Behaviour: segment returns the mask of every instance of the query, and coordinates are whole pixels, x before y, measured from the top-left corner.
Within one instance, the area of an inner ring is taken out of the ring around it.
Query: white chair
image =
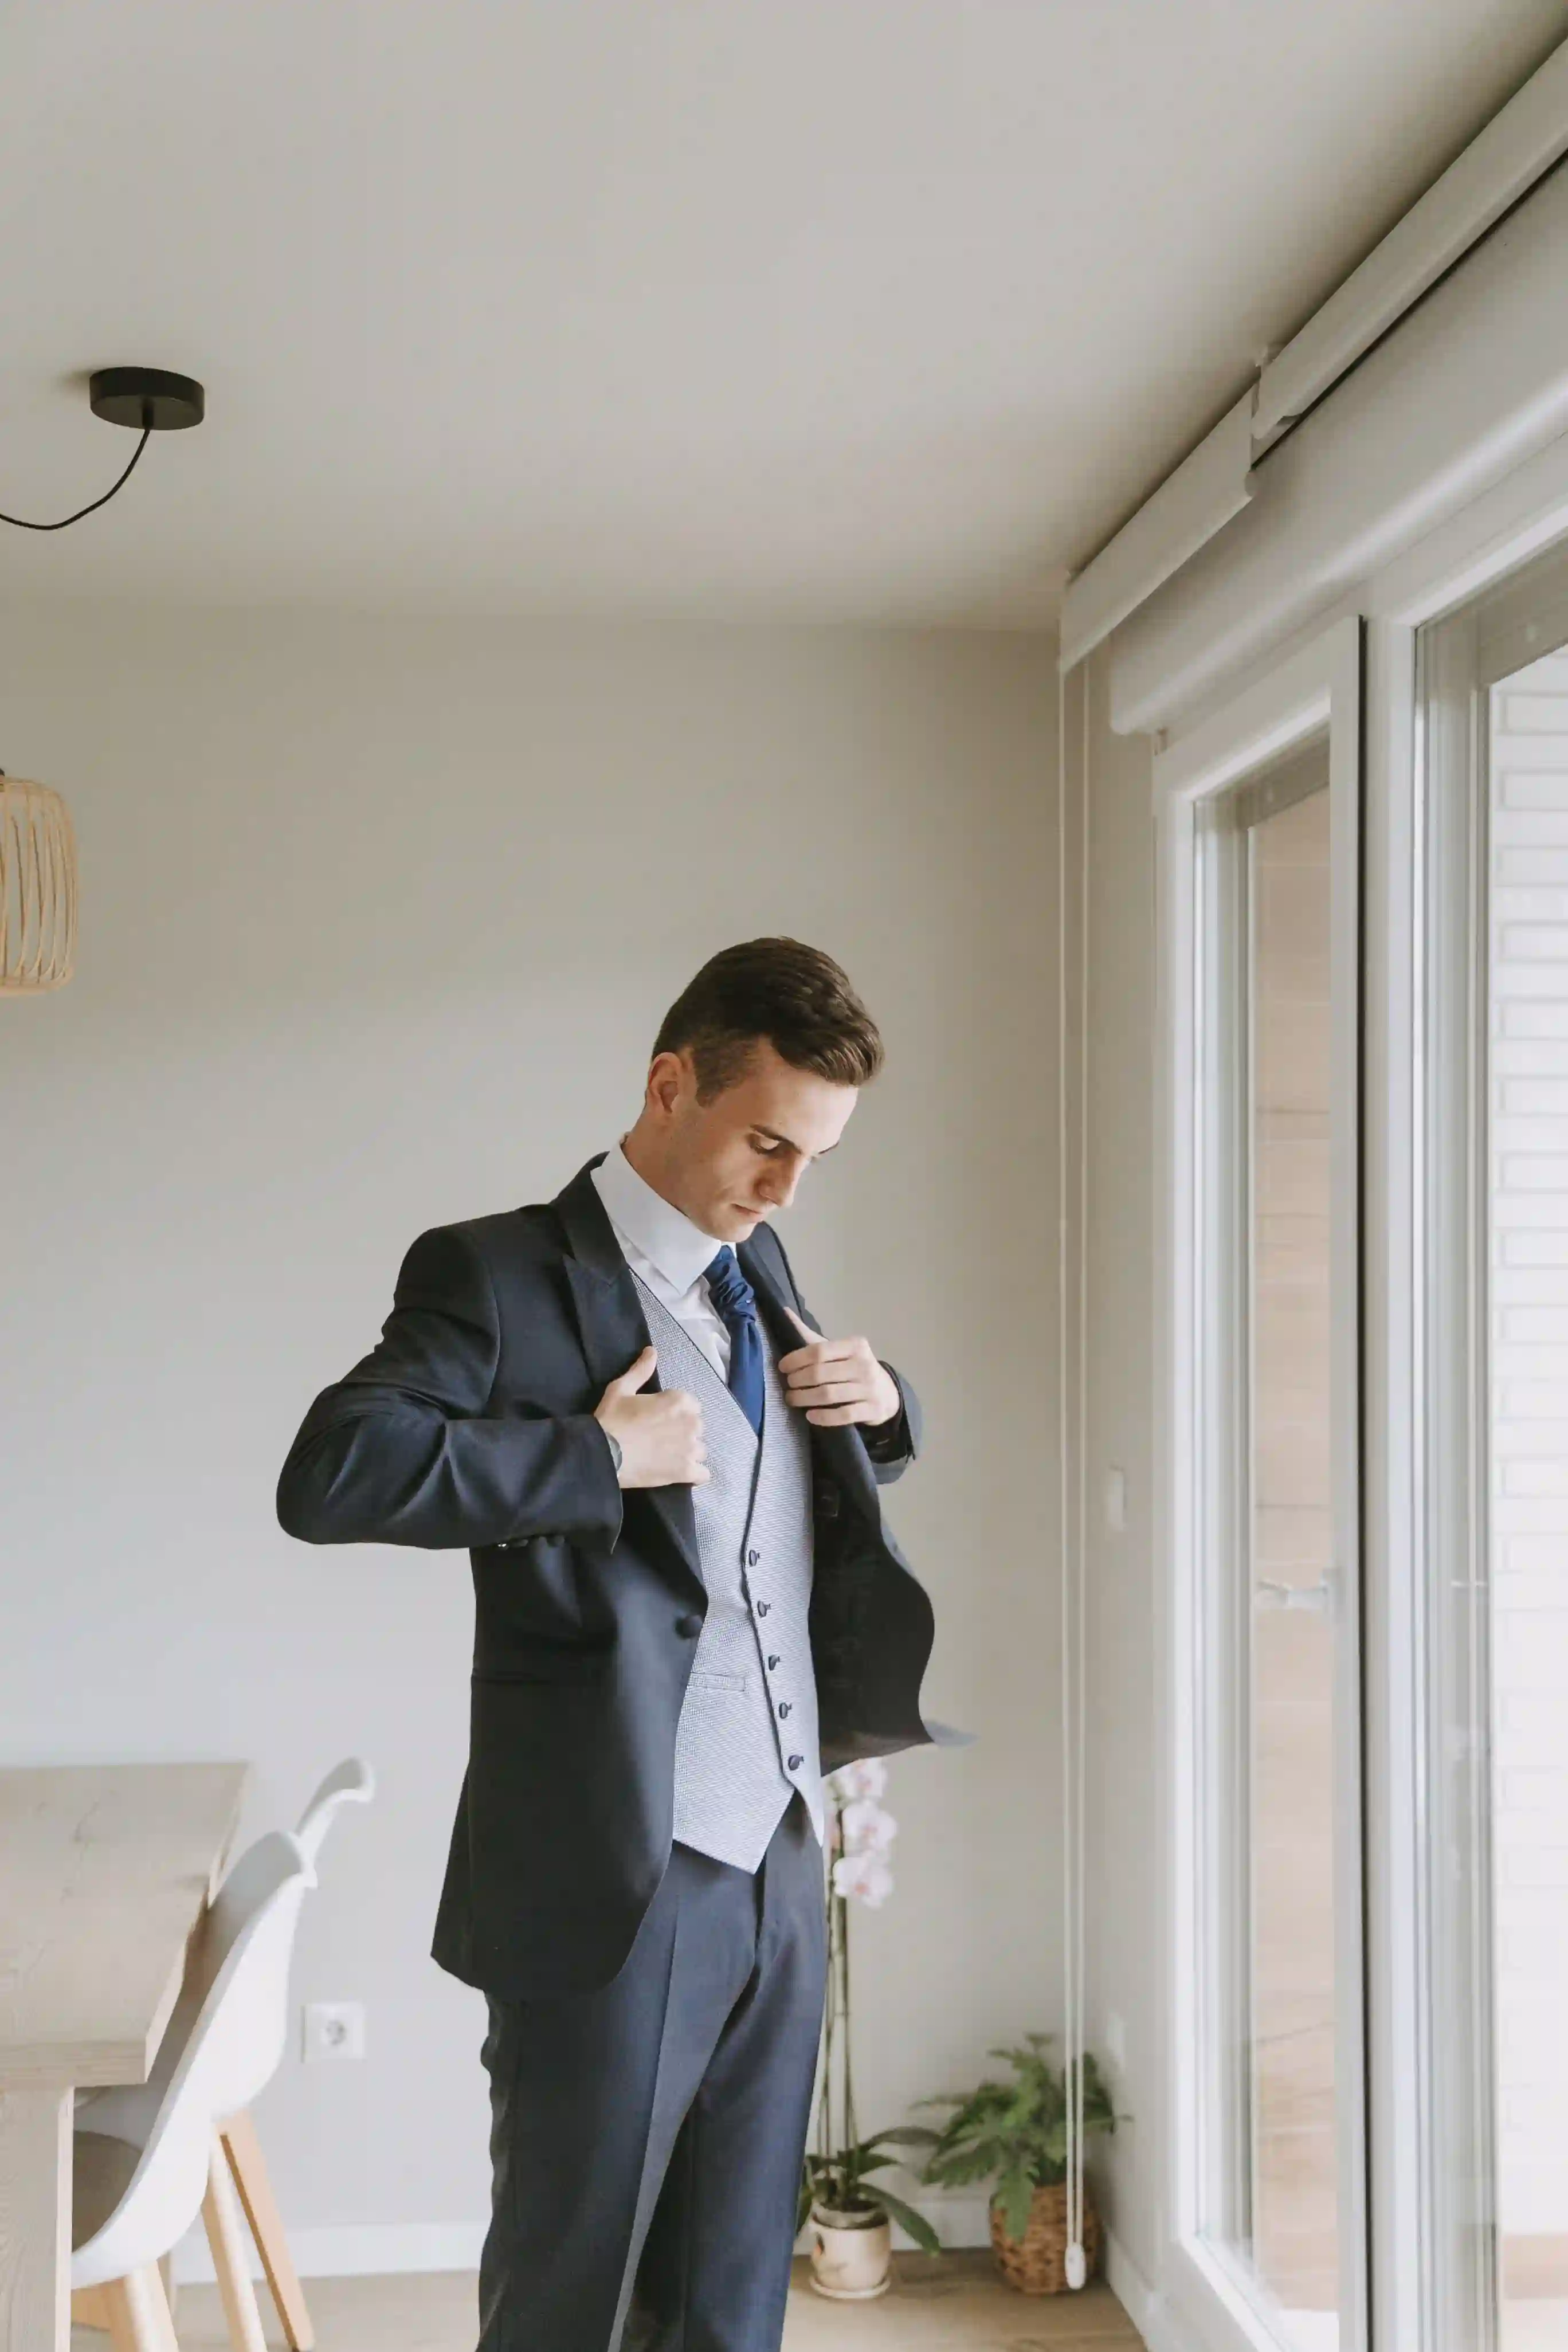
[[[249,2105],[270,2077],[271,2067],[255,2082],[220,2127],[220,2137],[291,2352],[314,2352],[314,2330],[292,2258]],[[375,1791],[374,1771],[363,1759],[351,1757],[339,1763],[321,1781],[300,1815],[294,1834],[313,1866],[338,1813],[348,1804],[371,1802]]]
[[[275,2071],[286,2035],[288,1965],[303,1895],[316,1883],[312,1864],[296,1836],[274,1831],[251,1846],[231,1872],[209,1913],[198,1990],[189,1976],[148,2084],[104,2090],[91,2106],[91,2129],[78,2130],[73,2139],[73,2314],[108,2326],[120,2352],[178,2352],[160,2265],[201,2212],[205,2220],[233,2342],[244,2352],[266,2352],[234,2189],[218,2137],[219,2123],[249,2092],[260,2067]]]
[[[363,1759],[353,1756],[343,1760],[321,1781],[302,1813],[294,1832],[313,1864],[316,1861],[321,1846],[339,1811],[348,1803],[368,1803],[374,1797],[375,1782],[373,1769]]]
[[[247,2058],[238,2055],[224,2103],[217,2112],[217,2137],[232,2177],[228,2205],[237,2190],[291,2352],[314,2352],[313,2329],[249,2106],[275,2073],[286,2042],[289,2011],[288,1985],[297,1906],[288,1941],[275,1950],[276,1982],[268,1988],[268,2022]],[[221,1885],[193,1948],[184,1984],[148,2084],[125,2091],[100,2091],[77,2105],[94,2134],[108,2131],[122,2140],[138,2141],[152,2122],[155,2089],[174,2070],[238,1922],[245,1916],[268,1842],[265,1837],[240,1857]],[[315,1790],[292,1835],[311,1874],[329,1830],[345,1804],[370,1802],[375,1789],[374,1771],[363,1759],[349,1757],[333,1769]],[[216,2210],[206,2218],[216,2267],[219,2265],[225,2219]],[[95,2315],[85,2305],[77,2316],[89,2321]]]

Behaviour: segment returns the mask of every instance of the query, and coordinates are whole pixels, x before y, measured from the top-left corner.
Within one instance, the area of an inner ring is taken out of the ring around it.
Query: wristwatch
[[[618,1478],[623,1461],[623,1450],[619,1442],[613,1433],[605,1429],[604,1433],[611,1451],[614,1468]]]

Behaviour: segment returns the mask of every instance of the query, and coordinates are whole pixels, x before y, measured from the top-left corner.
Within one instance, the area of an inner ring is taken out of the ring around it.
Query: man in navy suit
[[[823,1772],[947,1736],[920,1711],[932,1611],[882,1518],[879,1492],[920,1450],[920,1407],[910,1384],[861,1338],[826,1338],[805,1308],[772,1223],[810,1164],[837,1147],[883,1045],[845,973],[828,956],[790,939],[759,939],[714,956],[673,1004],[658,1033],[639,1117],[615,1150],[592,1159],[553,1201],[426,1231],[406,1254],[379,1346],[311,1405],[282,1471],[277,1507],[284,1528],[309,1542],[376,1541],[469,1550],[477,1601],[469,1753],[435,1933],[435,1958],[488,1996],[493,2200],[480,2276],[480,2352],[778,2352],[824,1995]]]

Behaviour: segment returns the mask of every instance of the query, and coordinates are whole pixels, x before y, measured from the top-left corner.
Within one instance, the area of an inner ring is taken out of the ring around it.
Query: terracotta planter
[[[837,2300],[867,2300],[886,2293],[890,2283],[891,2230],[886,2218],[877,2211],[847,2213],[814,2205],[808,2223],[811,2238],[811,2286],[821,2294]]]
[[[1008,2234],[1002,2207],[993,2202],[990,2214],[992,2242],[1001,2272],[1010,2285],[1026,2294],[1054,2294],[1067,2291],[1066,2261],[1068,2244],[1066,2185],[1059,2184],[1035,2189],[1023,2240],[1015,2240]],[[1088,2276],[1092,2277],[1098,2269],[1100,2248],[1100,2231],[1098,2216],[1086,2193],[1083,2213],[1082,2239]]]

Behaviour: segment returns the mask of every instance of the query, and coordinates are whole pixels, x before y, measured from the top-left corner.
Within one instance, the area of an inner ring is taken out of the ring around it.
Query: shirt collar
[[[703,1274],[723,1244],[706,1233],[650,1186],[630,1164],[618,1142],[591,1173],[611,1222],[620,1234],[639,1251],[678,1293],[684,1293]]]

